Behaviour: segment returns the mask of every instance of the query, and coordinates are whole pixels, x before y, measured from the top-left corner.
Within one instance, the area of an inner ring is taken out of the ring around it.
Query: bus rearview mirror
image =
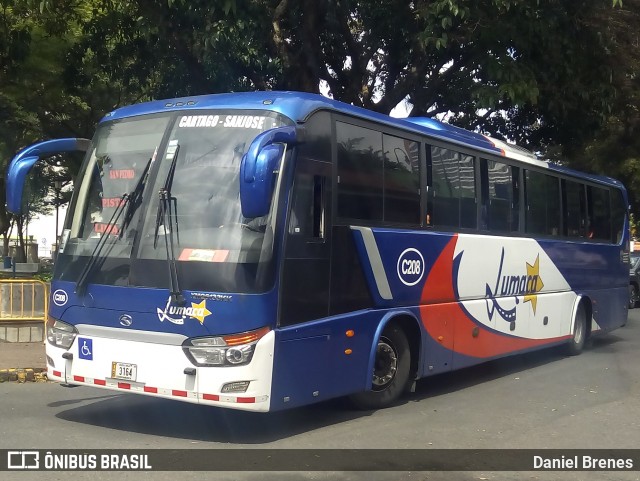
[[[285,145],[292,146],[299,142],[300,131],[291,125],[266,131],[257,136],[251,144],[247,152],[242,159],[240,170],[240,195],[242,215],[246,218],[254,218],[266,215],[269,211],[275,179],[274,172],[278,167],[285,150]]]
[[[27,175],[35,163],[39,160],[39,156],[28,156],[21,158],[10,164],[9,170],[7,175],[6,196],[6,206],[8,211],[17,214],[22,213],[22,198],[24,185]]]
[[[22,213],[22,198],[24,186],[27,176],[31,169],[39,160],[59,153],[68,152],[86,152],[90,144],[90,140],[79,138],[63,138],[36,143],[24,149],[15,156],[11,161],[7,170],[6,185],[6,205],[8,211],[17,214]]]

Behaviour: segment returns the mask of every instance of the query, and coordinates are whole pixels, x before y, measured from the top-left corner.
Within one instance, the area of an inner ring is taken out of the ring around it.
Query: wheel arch
[[[572,311],[570,328],[569,332],[573,334],[573,329],[574,330],[577,312],[580,305],[584,305],[586,320],[586,328],[585,339],[587,339],[591,336],[593,321],[593,314],[592,303],[591,299],[588,295],[584,294],[579,294],[576,299]]]
[[[368,364],[367,365],[365,389],[369,390],[372,389],[372,378],[371,373],[374,371],[376,351],[378,342],[384,331],[388,326],[395,325],[402,329],[408,341],[411,354],[410,367],[410,381],[416,380],[422,355],[421,349],[422,343],[422,332],[420,326],[420,322],[416,316],[410,310],[395,310],[385,314],[381,320],[377,328],[370,347]]]

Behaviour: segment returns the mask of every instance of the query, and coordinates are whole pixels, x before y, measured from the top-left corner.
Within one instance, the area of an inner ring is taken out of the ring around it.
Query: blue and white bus
[[[61,152],[86,151],[65,222],[54,272],[47,335],[48,377],[58,381],[250,411],[274,411],[347,395],[361,408],[381,408],[392,404],[420,378],[543,347],[565,344],[570,354],[578,354],[589,337],[625,325],[628,306],[629,228],[626,191],[620,181],[581,173],[541,160],[523,149],[427,118],[396,119],[312,94],[289,92],[250,92],[155,101],[117,109],[102,119],[93,140],[59,138],[26,148],[13,158],[7,177],[8,209],[18,213],[27,172],[39,159]]]

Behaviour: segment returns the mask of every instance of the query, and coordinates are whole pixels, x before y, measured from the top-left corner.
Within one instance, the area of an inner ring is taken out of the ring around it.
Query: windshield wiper
[[[83,269],[80,275],[76,285],[75,293],[81,296],[85,292],[91,272],[98,262],[104,260],[105,256],[101,257],[101,253],[109,238],[108,234],[113,232],[114,228],[117,229],[116,238],[121,239],[126,228],[130,223],[135,212],[142,202],[142,195],[153,159],[152,156],[148,161],[137,184],[131,192],[123,194],[118,205],[107,224],[105,231],[98,241],[87,263]],[[124,217],[121,224],[117,225],[123,213]]]
[[[185,305],[185,299],[182,293],[179,283],[174,247],[173,221],[175,217],[175,224],[178,244],[179,242],[179,233],[177,211],[177,199],[171,195],[171,188],[173,183],[180,145],[177,145],[172,158],[168,173],[163,186],[159,192],[159,199],[154,236],[154,250],[157,246],[160,225],[163,225],[167,262],[168,262],[170,286],[170,297],[171,301],[174,305],[181,306]]]

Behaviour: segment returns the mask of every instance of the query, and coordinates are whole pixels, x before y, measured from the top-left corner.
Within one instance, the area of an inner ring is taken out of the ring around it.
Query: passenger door
[[[282,280],[280,314],[280,326],[286,326],[328,316],[330,276],[330,215],[331,163],[300,156],[296,161],[287,228]]]

